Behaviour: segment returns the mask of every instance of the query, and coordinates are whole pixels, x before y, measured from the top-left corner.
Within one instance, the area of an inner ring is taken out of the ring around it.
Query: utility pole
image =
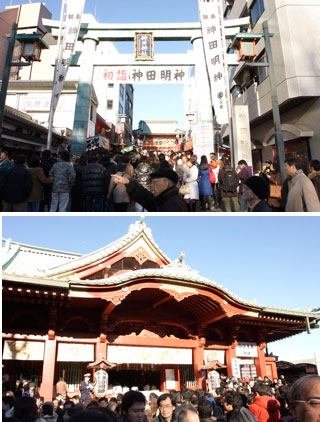
[[[272,104],[274,125],[275,125],[275,144],[278,157],[279,165],[282,178],[282,182],[287,178],[284,168],[285,152],[284,147],[283,134],[281,128],[280,114],[276,83],[272,53],[271,46],[270,35],[267,21],[264,21],[262,25],[264,37],[265,45],[265,49],[269,66],[269,75],[271,87]]]

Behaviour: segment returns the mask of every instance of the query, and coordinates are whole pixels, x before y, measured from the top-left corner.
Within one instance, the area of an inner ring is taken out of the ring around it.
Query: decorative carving
[[[231,348],[234,349],[238,346],[238,341],[235,339],[234,339],[231,345]]]
[[[54,340],[55,338],[55,331],[51,329],[49,330],[48,331],[48,339],[50,340]]]
[[[260,350],[264,350],[265,349],[267,345],[266,342],[260,342],[259,346]]]

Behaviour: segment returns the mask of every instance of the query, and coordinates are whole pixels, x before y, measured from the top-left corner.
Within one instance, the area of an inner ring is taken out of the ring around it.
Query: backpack
[[[233,169],[225,169],[224,172],[223,186],[222,187],[224,192],[231,192],[233,193],[237,191],[238,184],[238,180],[237,179],[233,173]]]

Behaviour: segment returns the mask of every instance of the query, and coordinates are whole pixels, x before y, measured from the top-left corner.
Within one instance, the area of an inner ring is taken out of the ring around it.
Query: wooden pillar
[[[103,333],[101,333],[99,338],[97,340],[95,354],[95,360],[99,360],[103,358],[107,360],[107,344],[106,335]]]
[[[264,350],[266,346],[266,343],[262,342],[257,347],[258,352],[258,356],[259,357],[255,358],[255,364],[257,371],[257,376],[261,376],[263,378],[262,379],[267,375],[266,370],[266,363]]]
[[[45,347],[43,364],[42,381],[40,389],[40,396],[44,396],[44,401],[52,401],[53,397],[54,374],[55,370],[56,354],[57,342],[53,330],[49,330],[48,336],[45,342]]]
[[[181,372],[180,367],[179,367],[175,369],[176,386],[176,391],[180,391],[181,389]]]
[[[229,347],[226,351],[226,356],[227,374],[229,376],[233,376],[232,363],[232,359],[237,357],[236,352],[235,346],[234,344],[230,346]]]
[[[204,338],[200,338],[197,342],[197,344],[195,348],[193,348],[193,361],[195,378],[196,384],[196,388],[205,389],[205,371],[201,369],[204,364],[204,346],[206,341]]]
[[[160,371],[160,389],[162,392],[166,390],[166,381],[165,372],[165,368],[162,364]]]

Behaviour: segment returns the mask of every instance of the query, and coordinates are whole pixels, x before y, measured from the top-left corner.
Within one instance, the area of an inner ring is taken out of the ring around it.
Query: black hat
[[[174,170],[168,169],[163,169],[156,172],[150,174],[150,176],[152,179],[161,178],[166,178],[170,180],[175,184],[177,184],[179,180],[179,176],[178,175]]]
[[[253,176],[248,178],[245,182],[245,183],[254,193],[258,198],[263,199],[267,198],[268,196],[268,186],[267,184],[262,177],[257,176]]]
[[[266,160],[265,163],[270,164],[272,164],[272,161],[270,160]]]

